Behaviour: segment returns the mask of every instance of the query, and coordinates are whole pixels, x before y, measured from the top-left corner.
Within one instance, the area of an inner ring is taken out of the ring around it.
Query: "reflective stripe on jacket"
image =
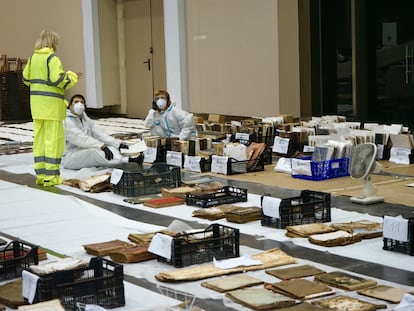
[[[54,50],[50,48],[44,48],[34,51],[34,54],[29,58],[28,62],[23,71],[23,82],[30,87],[30,100],[32,119],[55,120],[64,120],[66,113],[66,105],[64,101],[64,92],[76,84],[78,79],[76,73],[69,71],[65,72],[59,58],[54,54]]]

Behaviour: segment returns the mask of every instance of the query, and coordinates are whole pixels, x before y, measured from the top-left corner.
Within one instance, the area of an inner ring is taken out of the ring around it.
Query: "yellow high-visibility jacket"
[[[30,102],[32,118],[46,120],[63,120],[66,116],[66,105],[64,99],[64,92],[75,85],[78,80],[77,74],[71,71],[64,71],[61,61],[54,53],[53,48],[44,48],[33,51],[35,52],[29,59],[23,71],[23,82],[30,87]]]

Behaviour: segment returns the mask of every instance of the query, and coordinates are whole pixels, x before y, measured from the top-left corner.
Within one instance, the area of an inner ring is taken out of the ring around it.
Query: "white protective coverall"
[[[196,135],[196,130],[194,124],[193,114],[176,107],[175,103],[172,103],[166,110],[161,112],[151,109],[145,119],[145,126],[151,129],[151,135],[166,137],[179,137],[180,140],[184,140]]]
[[[82,114],[81,118],[75,115],[68,109],[67,111],[65,135],[66,139],[66,149],[62,159],[62,167],[68,169],[79,169],[89,167],[109,167],[128,162],[128,157],[123,157],[118,149],[121,143],[121,141],[107,134],[87,116],[85,112]],[[105,153],[100,149],[104,144],[113,152],[113,159],[108,161],[105,157]]]

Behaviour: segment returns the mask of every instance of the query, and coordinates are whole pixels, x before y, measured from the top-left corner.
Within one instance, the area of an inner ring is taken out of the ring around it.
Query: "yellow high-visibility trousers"
[[[60,175],[60,165],[65,146],[65,142],[63,121],[33,119],[34,137],[33,149],[34,163],[34,168],[36,175],[36,184],[46,186],[51,186],[61,184],[63,180]]]

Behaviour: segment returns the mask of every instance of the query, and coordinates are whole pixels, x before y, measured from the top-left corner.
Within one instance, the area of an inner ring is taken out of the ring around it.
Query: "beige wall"
[[[278,22],[278,42],[279,64],[278,78],[279,88],[279,113],[287,113],[297,117],[301,116],[300,103],[300,89],[299,60],[299,39],[298,0],[278,0],[278,12],[277,16]]]
[[[297,1],[291,0],[208,0],[186,0],[186,28],[188,61],[189,105],[191,111],[202,113],[217,113],[235,115],[268,116],[283,114],[291,114],[297,117],[300,116],[299,64],[298,43],[298,24]]]
[[[220,113],[224,114],[265,116],[285,113],[300,117],[299,58],[297,0],[185,0],[186,7],[189,96],[189,110],[202,113]],[[13,0],[2,6],[0,13],[0,26],[3,32],[0,36],[0,53],[7,54],[11,57],[28,57],[33,51],[33,44],[42,29],[49,28],[59,32],[61,39],[57,53],[62,60],[65,69],[80,72],[85,71],[82,20],[82,0]],[[121,98],[116,16],[116,0],[99,0],[100,49],[102,84],[104,106],[120,104]],[[66,94],[69,96],[74,93],[85,93],[85,78]],[[163,82],[155,81],[155,87],[163,86]],[[118,112],[119,106],[111,111]]]
[[[103,101],[103,106],[112,106],[121,105],[120,84],[120,69],[119,56],[117,14],[117,6],[116,1],[100,0],[98,3],[99,29],[101,70]]]
[[[60,41],[56,52],[62,61],[65,70],[71,70],[77,72],[84,72],[82,21],[82,13],[81,0],[38,0],[34,1],[20,0],[13,0],[7,2],[7,6],[2,2],[0,13],[0,29],[2,30],[0,36],[0,54],[6,54],[10,57],[15,57],[28,58],[33,52],[34,44],[40,33],[44,29],[50,29],[56,31],[60,36]],[[67,97],[75,93],[84,93],[85,88],[84,81],[80,81],[75,87],[67,92]]]

